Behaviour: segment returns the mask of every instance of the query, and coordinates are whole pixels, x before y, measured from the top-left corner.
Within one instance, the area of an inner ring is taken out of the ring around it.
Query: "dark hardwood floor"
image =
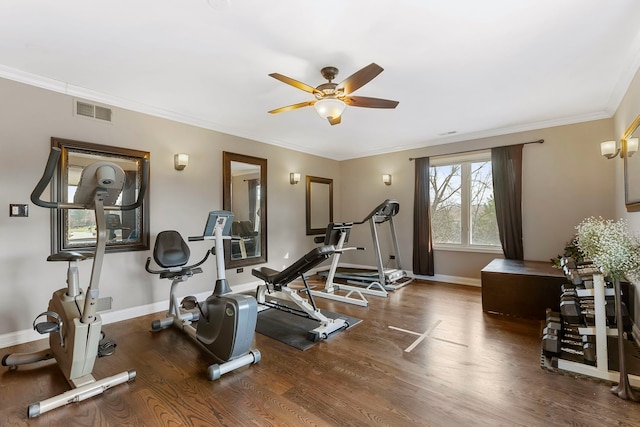
[[[98,379],[133,368],[138,372],[136,380],[113,388],[102,395],[52,411],[30,421],[26,417],[28,404],[67,390],[67,384],[55,363],[2,371],[0,383],[0,426],[66,426],[298,426],[305,425],[328,426],[405,426],[422,425],[445,426],[545,426],[549,425],[640,426],[640,404],[621,400],[610,392],[608,383],[550,372],[540,367],[540,322],[504,318],[482,313],[480,288],[419,281],[390,294],[388,298],[369,297],[370,305],[365,308],[317,298],[320,307],[359,318],[364,322],[304,352],[256,333],[255,346],[263,353],[260,363],[233,372],[212,383],[206,377],[206,367],[214,361],[182,332],[174,329],[150,333],[150,321],[160,315],[147,316],[104,326],[104,332],[118,343],[115,355],[98,359],[93,373]],[[8,352],[43,348],[45,340],[0,350],[0,357]]]

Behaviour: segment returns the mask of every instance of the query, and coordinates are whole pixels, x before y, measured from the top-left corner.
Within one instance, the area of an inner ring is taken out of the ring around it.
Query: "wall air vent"
[[[76,100],[75,107],[75,115],[90,118],[98,120],[105,122],[111,122],[112,118],[112,110],[106,107],[92,104],[85,101]]]

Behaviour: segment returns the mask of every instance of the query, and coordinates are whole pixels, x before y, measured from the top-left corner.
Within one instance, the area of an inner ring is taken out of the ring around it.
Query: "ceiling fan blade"
[[[398,101],[376,98],[356,96],[347,96],[341,99],[348,105],[355,107],[380,108],[387,108],[392,109],[396,107],[399,103]]]
[[[336,90],[342,89],[346,95],[352,93],[370,81],[382,72],[383,68],[374,63],[372,63],[353,74],[337,85]]]
[[[335,118],[331,117],[328,117],[328,120],[331,125],[341,124],[341,116],[339,116]]]
[[[284,83],[285,83],[309,93],[315,93],[319,91],[316,88],[278,73],[272,73],[268,75],[270,76]]]
[[[274,114],[289,111],[296,109],[314,105],[316,101],[317,100],[310,100],[312,101],[308,101],[295,104],[275,109],[268,112],[269,113]]]

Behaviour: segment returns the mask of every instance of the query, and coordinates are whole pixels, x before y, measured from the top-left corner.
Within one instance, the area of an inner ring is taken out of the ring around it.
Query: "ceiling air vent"
[[[76,103],[76,115],[95,119],[107,122],[111,122],[112,110],[109,108],[77,100]]]

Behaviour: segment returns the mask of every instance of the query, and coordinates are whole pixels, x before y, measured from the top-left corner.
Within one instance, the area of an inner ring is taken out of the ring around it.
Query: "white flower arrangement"
[[[622,219],[618,221],[606,220],[601,217],[589,217],[576,227],[577,233],[577,246],[584,256],[598,266],[605,275],[609,276],[612,280],[619,281],[627,276],[636,275],[640,269],[640,245],[638,237],[630,233],[626,221]]]

